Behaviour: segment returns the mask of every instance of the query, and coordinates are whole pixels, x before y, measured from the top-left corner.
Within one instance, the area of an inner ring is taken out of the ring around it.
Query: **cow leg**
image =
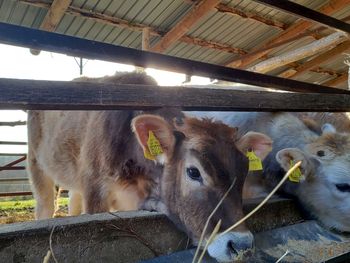
[[[73,216],[80,215],[82,212],[82,198],[81,194],[75,191],[69,191],[69,204],[68,209],[69,215]]]
[[[28,153],[28,169],[31,181],[32,182],[33,194],[36,200],[35,215],[35,219],[43,219],[52,218],[54,214],[55,210],[55,187],[54,182],[50,177],[46,176],[31,153]]]
[[[97,184],[99,183],[89,181],[89,183],[85,185],[85,187],[83,195],[83,209],[84,213],[92,214],[97,213],[105,212],[109,211],[110,205],[109,206],[108,193],[108,187],[102,187],[104,186]]]

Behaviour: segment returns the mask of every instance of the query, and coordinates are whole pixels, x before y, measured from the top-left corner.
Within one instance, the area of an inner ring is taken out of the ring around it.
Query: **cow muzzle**
[[[248,232],[230,232],[223,235],[218,235],[208,247],[208,251],[209,255],[215,259],[220,262],[230,262],[238,260],[243,260],[247,256],[248,256],[253,252],[254,246],[254,240],[253,236],[251,232],[247,231]]]

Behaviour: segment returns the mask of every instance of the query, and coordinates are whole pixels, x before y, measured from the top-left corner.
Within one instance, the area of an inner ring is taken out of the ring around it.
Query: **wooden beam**
[[[348,39],[347,34],[342,32],[336,32],[326,37],[311,43],[295,50],[290,51],[279,56],[273,57],[267,60],[261,62],[247,69],[254,72],[265,73],[298,60],[315,55],[315,54],[324,51],[322,50],[327,50]]]
[[[54,0],[51,5],[49,9],[40,26],[40,29],[52,32],[54,31],[61,20],[65,13],[65,12],[70,5],[72,1],[73,0]],[[34,55],[38,55],[40,52],[40,50],[30,50],[30,52]]]
[[[285,30],[285,29],[289,26],[284,23],[283,22],[267,18],[262,16],[257,13],[249,12],[244,11],[236,7],[232,7],[222,3],[220,3],[215,7],[218,12],[219,12],[231,15],[236,15],[241,17],[242,18],[246,19],[250,19],[269,26],[275,27],[279,29]]]
[[[169,31],[152,49],[152,51],[161,53],[165,51],[168,47],[178,40],[196,23],[203,17],[209,13],[221,0],[202,0],[195,4],[193,8]]]
[[[348,72],[343,74],[335,78],[322,83],[322,85],[333,87],[335,87],[344,82],[348,80],[349,76]]]
[[[345,94],[350,92],[339,89],[331,88],[319,85],[255,73],[243,70],[224,67],[217,65],[159,54],[153,52],[143,51],[105,43],[64,35],[33,29],[4,23],[0,23],[0,43],[44,50],[51,52],[61,53],[72,56],[90,59],[96,59],[120,63],[130,64],[142,67],[149,67],[192,75],[196,75],[215,79],[271,88],[275,89],[299,92],[338,93]]]
[[[340,44],[334,48],[308,61],[293,69],[288,70],[284,72],[279,75],[280,77],[289,78],[293,77],[294,78],[298,76],[306,71],[311,69],[324,63],[331,60],[335,59],[339,54],[344,52],[350,49],[350,40],[344,42]]]
[[[144,28],[149,28],[150,32],[150,35],[163,37],[166,33],[166,32],[161,31],[144,24],[132,22],[134,23],[130,23],[129,21],[111,16],[104,14],[87,10],[81,8],[70,6],[65,12],[76,17],[82,17],[88,20],[113,26],[139,32],[142,32]],[[212,41],[192,37],[188,35],[184,35],[178,40],[185,43],[218,50],[234,54],[245,54],[248,52],[241,48],[233,47],[232,46]],[[20,0],[19,2],[33,6],[44,8],[48,8],[51,6],[46,2],[39,0]]]
[[[282,92],[259,91],[232,89],[228,90],[221,89],[216,86],[207,86],[203,88],[170,86],[166,87],[139,85],[125,85],[81,82],[51,81],[7,79],[0,79],[0,109],[7,109],[65,110],[99,110],[116,109],[150,110],[162,107],[179,107],[185,110],[210,110],[267,111],[350,111],[350,91],[340,90],[345,94],[294,93]]]
[[[65,12],[70,5],[72,1],[73,0],[54,0],[52,3],[50,8],[45,16],[43,21],[40,26],[40,29],[48,31],[54,31],[61,20],[65,13]]]
[[[274,37],[265,44],[262,47],[265,47],[269,45],[283,41],[303,32],[308,29],[314,25],[311,21],[305,21],[301,20],[296,22],[296,23],[292,25],[286,30],[278,35]],[[270,50],[266,50],[255,54],[251,56],[245,56],[244,59],[235,59],[227,64],[228,67],[244,68],[248,65],[257,60],[265,55],[269,54]],[[318,11],[324,14],[330,15],[336,12],[350,4],[350,0],[331,0],[326,4],[321,7]],[[257,47],[254,51],[260,49],[261,47]]]
[[[264,0],[252,0],[272,7],[275,9],[278,9],[291,14],[299,17],[305,19],[322,24],[328,27],[342,31],[346,33],[350,33],[350,24],[346,23],[342,21],[314,10],[293,2],[285,0],[286,1]]]
[[[149,50],[150,46],[150,28],[146,27],[144,29],[143,27],[142,36],[142,50],[147,50],[145,51]]]

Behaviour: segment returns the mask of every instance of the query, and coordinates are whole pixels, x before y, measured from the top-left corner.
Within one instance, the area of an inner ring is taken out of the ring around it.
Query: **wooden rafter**
[[[225,4],[221,3],[219,3],[215,8],[220,12],[231,15],[236,15],[241,17],[242,18],[251,19],[257,21],[266,25],[278,28],[284,30],[288,27],[288,25],[280,21],[267,18],[260,15],[256,13],[243,11],[242,10],[237,8],[238,7],[231,7]]]
[[[306,57],[314,56],[315,54],[331,48],[348,39],[347,34],[342,32],[336,32],[328,36],[319,40],[313,42],[307,45],[280,55],[261,62],[249,68],[248,70],[261,73],[265,73],[272,70],[288,64],[292,62],[300,60]]]
[[[149,28],[151,36],[163,36],[167,33],[155,29],[144,24],[138,23],[130,23],[129,21],[100,13],[71,6],[66,10],[66,13],[78,17],[82,17],[86,19],[101,23],[110,25],[116,27],[125,28],[134,31],[142,32],[144,28]],[[220,43],[214,41],[210,41],[185,35],[178,40],[180,41],[189,44],[197,45],[202,47],[214,49],[234,54],[246,54],[247,52],[243,49]],[[20,0],[21,3],[23,3],[43,8],[48,8],[51,6],[49,4],[40,0]]]
[[[150,46],[150,29],[146,27],[145,27],[142,32],[142,50],[149,50]]]
[[[43,21],[40,26],[40,29],[48,31],[54,31],[61,20],[65,13],[65,12],[70,5],[72,0],[54,0],[52,3],[50,8],[45,16]]]
[[[334,59],[341,53],[342,53],[350,49],[350,41],[345,41],[334,48],[308,61],[293,69],[288,70],[284,72],[279,75],[281,77],[288,78],[295,77],[321,64]]]
[[[263,47],[279,42],[292,37],[303,32],[315,24],[310,21],[301,20],[290,26],[287,30],[286,30],[270,40],[266,43]],[[331,0],[326,4],[321,7],[318,11],[326,15],[330,15],[334,13],[349,4],[350,4],[350,0]],[[230,62],[225,66],[232,67],[236,67],[243,68],[262,57],[265,55],[269,54],[270,50],[267,50],[260,53],[255,54],[251,56],[247,56],[243,59],[236,59]],[[260,49],[260,47],[256,49]]]
[[[192,9],[160,40],[152,49],[152,51],[161,53],[165,51],[168,47],[178,40],[196,23],[203,17],[211,11],[221,0],[203,0],[193,5]]]
[[[286,12],[304,19],[310,20],[317,23],[322,24],[328,27],[345,32],[346,33],[350,33],[350,25],[344,22],[333,17],[314,10],[292,1],[286,1],[264,0],[252,0],[258,2],[276,9]]]
[[[70,5],[72,1],[73,0],[54,0],[51,5],[49,9],[40,26],[40,29],[52,32],[54,31],[61,20],[65,13],[65,12]],[[41,52],[39,50],[35,50],[31,49],[30,52],[35,55],[37,55]]]
[[[335,87],[340,84],[348,80],[349,75],[347,74],[349,73],[346,73],[342,74],[338,76],[337,77],[327,81],[321,84],[323,85],[333,87]]]

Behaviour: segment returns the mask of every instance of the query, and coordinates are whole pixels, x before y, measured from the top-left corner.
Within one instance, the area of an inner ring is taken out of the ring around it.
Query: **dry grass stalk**
[[[301,163],[301,161],[299,161],[290,169],[276,186],[265,198],[260,204],[244,217],[232,226],[223,232],[218,235],[223,235],[229,232],[245,221],[261,208],[276,192],[281,186],[288,178],[290,174],[294,172],[296,169],[300,167]],[[201,240],[204,235],[204,233],[211,217],[214,214],[221,203],[233,186],[234,182],[233,183],[229,189],[225,194],[211,214],[208,219],[205,227],[202,233]],[[192,263],[195,263],[196,257],[200,248],[200,243],[199,243],[194,257]],[[208,241],[206,247],[210,244]],[[206,250],[204,250],[203,252],[203,256],[204,254]],[[200,261],[196,262],[200,263]],[[212,232],[211,237],[213,234]]]
[[[53,226],[53,227],[50,234],[49,241],[49,245],[51,254],[53,259],[54,259],[55,263],[59,263],[58,262],[54,254],[52,244],[52,238],[54,230],[56,226]]]
[[[196,259],[198,255],[200,248],[204,238],[204,236],[210,221],[212,217],[222,203],[223,201],[226,197],[233,187],[236,181],[236,179],[235,177],[231,185],[224,195],[222,197],[212,212],[209,216],[206,222],[204,227],[199,241],[197,247],[194,257],[192,261],[192,263],[196,262]]]
[[[137,233],[132,227],[130,223],[129,224],[127,227],[128,228],[123,228],[117,225],[113,224],[109,224],[109,226],[118,231],[124,234],[119,234],[118,237],[128,237],[137,239],[137,240],[145,246],[153,253],[155,257],[158,257],[160,254],[157,250],[150,245],[148,241]],[[111,212],[108,213],[120,219],[122,218]]]
[[[46,255],[43,260],[43,263],[49,263],[49,260],[51,256],[51,250],[48,250]]]
[[[260,204],[244,217],[233,225],[223,232],[218,235],[223,235],[231,231],[239,225],[245,221],[260,209],[276,192],[281,186],[288,178],[290,174],[294,172],[301,164],[301,161],[299,161],[290,169],[289,170],[279,183],[276,186],[265,198]]]
[[[285,250],[287,251],[274,263],[278,263],[282,261],[282,259],[288,255],[290,251],[289,250]]]
[[[202,252],[198,260],[198,263],[200,263],[202,260],[204,256],[209,245],[215,237],[219,230],[221,225],[221,218],[216,225],[213,231],[208,239]]]

